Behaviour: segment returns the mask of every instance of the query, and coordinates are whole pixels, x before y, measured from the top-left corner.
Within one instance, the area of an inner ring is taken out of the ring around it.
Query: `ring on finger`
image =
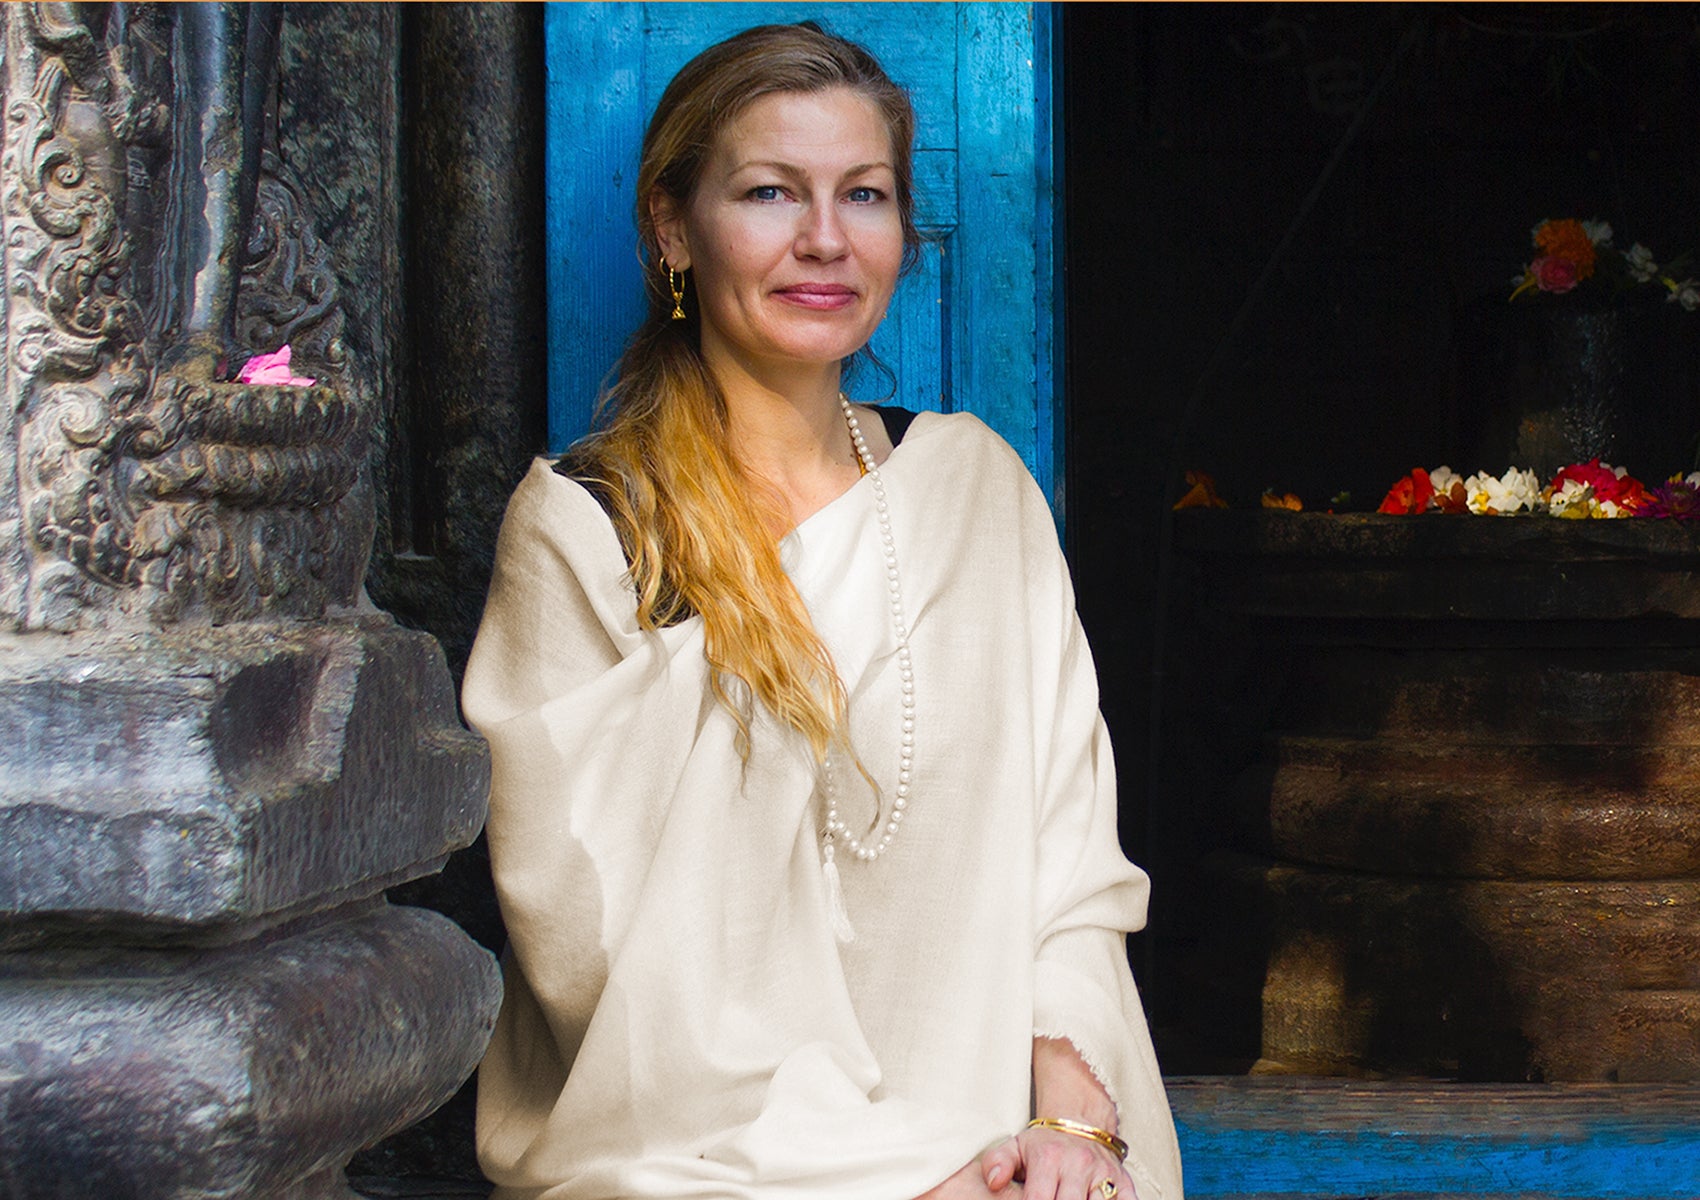
[[[1120,1188],[1113,1180],[1107,1178],[1096,1184],[1096,1189],[1104,1200],[1113,1200]]]

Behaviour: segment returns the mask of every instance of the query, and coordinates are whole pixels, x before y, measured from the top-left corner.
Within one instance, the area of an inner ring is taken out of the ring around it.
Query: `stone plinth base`
[[[374,614],[319,625],[259,624],[149,631],[0,636],[0,1193],[5,1199],[312,1200],[351,1196],[341,1172],[352,1152],[415,1121],[445,1101],[474,1069],[493,1027],[501,987],[494,959],[444,917],[383,902],[382,889],[428,873],[475,836],[484,816],[489,764],[483,743],[460,725],[442,653],[430,638]]]
[[[375,903],[301,931],[208,951],[42,950],[0,957],[0,1106],[8,1200],[47,1200],[71,1195],[143,1199],[193,1196],[309,1200],[351,1196],[340,1169],[352,1152],[416,1120],[443,1102],[475,1067],[493,1026],[500,985],[495,961],[444,918],[433,913]]]
[[[1187,1032],[1201,1043],[1233,1047],[1273,1072],[1453,1077],[1481,1081],[1700,1081],[1700,663],[1700,542],[1684,522],[1351,516],[1202,514],[1175,527],[1196,584],[1188,663],[1170,667],[1182,719],[1168,721],[1198,797],[1198,926],[1183,969]]]
[[[483,821],[489,761],[482,742],[460,726],[443,654],[430,637],[374,616],[313,626],[243,625],[158,632],[0,636],[0,921],[0,946],[17,946],[63,931],[124,929],[128,938],[204,940],[221,929],[331,907],[436,870],[449,852],[472,841]]]

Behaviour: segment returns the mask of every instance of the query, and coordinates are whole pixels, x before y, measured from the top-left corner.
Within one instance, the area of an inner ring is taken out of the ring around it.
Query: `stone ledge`
[[[234,626],[163,633],[0,636],[0,947],[24,945],[57,928],[115,928],[153,938],[196,933],[333,906],[435,870],[449,852],[471,842],[484,820],[489,760],[481,741],[460,725],[442,653],[430,637],[375,617],[331,626]]]
[[[1657,519],[1567,520],[1545,516],[1493,517],[1430,514],[1421,516],[1192,510],[1175,514],[1175,549],[1206,576],[1202,604],[1211,610],[1251,617],[1434,622],[1439,621],[1693,620],[1700,617],[1700,531],[1687,522]]]

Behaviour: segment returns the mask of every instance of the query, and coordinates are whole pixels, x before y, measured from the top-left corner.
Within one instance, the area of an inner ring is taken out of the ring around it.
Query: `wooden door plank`
[[[968,408],[982,416],[1013,445],[1050,495],[1049,465],[1038,461],[1036,400],[1048,412],[1048,397],[1038,398],[1035,344],[1038,321],[1034,240],[1039,237],[1034,162],[1034,10],[1032,5],[966,4],[959,7],[957,21],[957,80],[960,219],[950,308],[952,408]]]
[[[642,5],[626,3],[549,4],[544,15],[547,64],[545,173],[549,199],[546,210],[549,360],[548,444],[552,452],[558,452],[588,428],[597,397],[595,376],[587,376],[583,364],[596,362],[598,372],[612,368],[628,335],[644,318],[642,275],[632,214],[637,158],[646,111],[637,100],[643,81],[644,47]]]

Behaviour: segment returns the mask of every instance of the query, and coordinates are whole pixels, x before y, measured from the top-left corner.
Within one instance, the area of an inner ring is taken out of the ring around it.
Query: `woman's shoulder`
[[[1013,473],[1030,478],[1025,465],[1018,452],[1001,436],[977,415],[964,411],[945,413],[926,411],[917,414],[904,439],[904,446],[914,446],[918,455],[936,459],[941,466],[948,465],[965,473],[990,472],[992,477],[988,482],[1007,482]]]
[[[604,505],[582,481],[558,470],[556,458],[534,457],[509,500],[499,537],[499,552],[522,553],[527,548],[548,548],[571,558],[605,559],[611,552],[623,571],[626,559]]]
[[[583,480],[574,477],[558,458],[540,456],[533,458],[510,498],[507,519],[512,520],[517,514],[534,515],[550,512],[582,514],[603,509]]]

